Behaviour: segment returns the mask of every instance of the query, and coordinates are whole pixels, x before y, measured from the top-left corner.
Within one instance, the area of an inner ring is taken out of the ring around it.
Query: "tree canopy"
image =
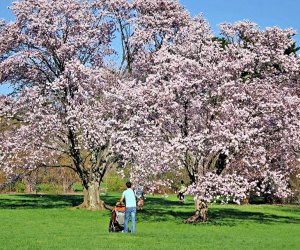
[[[296,170],[297,164],[293,164],[300,153],[299,132],[300,82],[299,78],[300,62],[293,36],[295,31],[276,27],[260,30],[255,23],[244,21],[231,24],[222,23],[220,37],[216,37],[203,16],[192,17],[176,0],[157,0],[149,2],[139,0],[127,1],[29,0],[15,2],[12,8],[16,16],[16,21],[10,23],[0,22],[0,83],[10,82],[14,88],[13,96],[0,96],[0,114],[7,125],[13,120],[19,121],[8,130],[1,131],[1,169],[13,176],[42,166],[71,168],[80,176],[86,192],[84,205],[92,209],[103,206],[97,190],[108,168],[130,162],[132,180],[152,186],[169,184],[173,181],[159,178],[170,171],[178,173],[185,168],[190,178],[189,192],[194,195],[198,208],[192,220],[203,220],[203,211],[209,202],[218,197],[225,201],[232,200],[238,203],[252,193],[280,198],[290,195],[288,180]],[[114,50],[112,44],[119,38],[122,52]],[[69,164],[61,165],[57,159],[69,156]]]

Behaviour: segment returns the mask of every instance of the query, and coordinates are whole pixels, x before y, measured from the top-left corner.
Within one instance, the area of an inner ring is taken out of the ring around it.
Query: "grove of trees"
[[[123,0],[19,0],[11,7],[16,17],[15,21],[8,23],[0,21],[0,83],[10,83],[14,90],[12,94],[0,96],[0,168],[11,180],[41,167],[73,169],[80,179],[85,191],[83,207],[94,210],[105,207],[99,196],[99,187],[107,171],[112,168],[122,169],[129,168],[132,182],[141,183],[154,189],[160,185],[171,185],[174,180],[166,178],[169,174],[187,172],[190,181],[188,191],[195,198],[195,215],[186,222],[204,221],[207,217],[207,204],[217,199],[239,203],[248,199],[251,194],[267,196],[270,201],[291,196],[290,178],[299,179],[300,135],[300,60],[293,37],[295,30],[275,27],[262,30],[254,23],[247,21],[220,25],[220,37],[215,36],[203,16],[192,17],[176,0],[131,1]],[[117,43],[121,49],[114,48]]]

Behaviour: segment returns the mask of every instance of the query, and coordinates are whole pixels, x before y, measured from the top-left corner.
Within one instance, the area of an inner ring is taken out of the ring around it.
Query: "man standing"
[[[122,194],[122,198],[121,196],[120,202],[123,202],[125,198],[126,208],[125,215],[124,228],[124,232],[126,233],[128,232],[128,228],[129,216],[130,214],[132,223],[131,232],[133,233],[135,232],[136,220],[135,222],[136,214],[136,200],[134,191],[131,189],[132,183],[128,181],[126,184],[127,190],[125,190]]]

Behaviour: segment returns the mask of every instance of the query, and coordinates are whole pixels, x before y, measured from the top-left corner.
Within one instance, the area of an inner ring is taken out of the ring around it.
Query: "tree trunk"
[[[99,184],[96,182],[89,182],[88,184],[88,188],[86,189],[85,187],[83,192],[84,194],[84,200],[82,204],[79,206],[82,208],[86,208],[86,209],[95,211],[98,210],[102,210],[106,209],[105,206],[104,202],[101,200],[100,201]]]
[[[196,210],[194,215],[184,221],[186,223],[192,223],[203,222],[207,221],[208,217],[208,207],[207,202],[206,202],[202,200],[198,200],[198,198],[195,202],[195,210]]]
[[[63,189],[64,194],[65,193],[69,191],[69,186],[65,180],[63,179],[62,185]]]
[[[23,180],[23,182],[25,186],[25,193],[31,193],[35,191],[35,186],[31,179],[30,180],[30,176],[26,176]]]
[[[270,194],[265,194],[264,197],[264,202],[270,204],[274,204],[274,197]]]
[[[62,181],[63,192],[65,193],[73,191],[72,190],[72,185],[73,183],[69,181],[64,178]]]
[[[241,205],[249,205],[250,203],[249,202],[250,198],[251,197],[247,196],[245,198],[241,200]]]

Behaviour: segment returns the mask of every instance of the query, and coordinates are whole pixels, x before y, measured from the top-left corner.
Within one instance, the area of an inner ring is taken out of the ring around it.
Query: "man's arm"
[[[120,201],[120,203],[123,203],[124,199],[124,196],[121,196]]]

